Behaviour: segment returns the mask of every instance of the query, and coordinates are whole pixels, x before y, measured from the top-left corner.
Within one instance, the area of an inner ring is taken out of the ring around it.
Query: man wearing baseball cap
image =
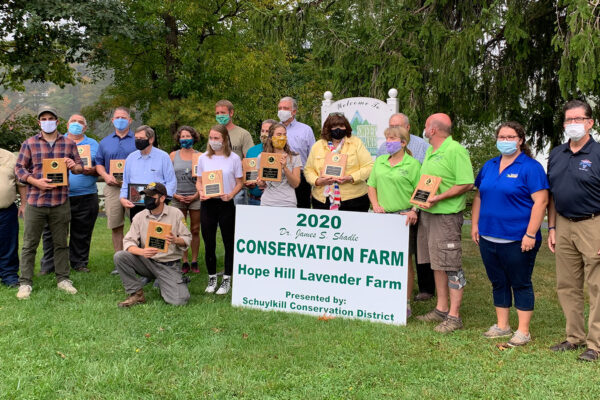
[[[17,299],[28,299],[32,290],[32,282],[36,252],[44,226],[48,223],[54,243],[54,253],[55,271],[59,289],[71,294],[78,293],[69,279],[69,256],[67,240],[70,216],[69,190],[67,186],[59,186],[51,184],[52,180],[43,177],[43,159],[58,159],[63,160],[68,170],[75,174],[82,174],[83,166],[75,142],[67,137],[57,133],[58,115],[56,110],[49,106],[42,106],[38,112],[38,123],[41,129],[40,133],[27,139],[22,144],[15,168],[16,175],[20,182],[28,185],[27,204],[25,211],[23,242],[20,265],[21,269],[20,286],[17,295]]]
[[[173,305],[182,305],[186,304],[190,296],[186,281],[182,275],[180,259],[191,242],[191,233],[187,227],[182,212],[177,208],[164,204],[168,194],[166,188],[162,183],[151,182],[143,190],[145,209],[134,216],[130,229],[123,241],[124,250],[117,252],[114,256],[114,263],[123,283],[124,288],[129,296],[125,301],[119,303],[118,307],[128,307],[146,302],[143,287],[146,281],[144,278],[155,279],[160,289],[161,295],[166,302]],[[150,236],[154,233],[156,237],[164,239],[166,243],[166,251],[162,252],[157,248],[145,245],[150,221],[166,224],[157,226]],[[167,236],[160,235],[161,231],[168,230],[169,226],[171,230]]]

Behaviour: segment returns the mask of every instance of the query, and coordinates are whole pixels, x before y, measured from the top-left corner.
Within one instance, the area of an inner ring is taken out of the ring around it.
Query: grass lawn
[[[600,363],[582,363],[575,360],[578,353],[551,353],[547,347],[564,339],[564,320],[555,292],[554,259],[543,245],[534,272],[536,309],[532,323],[533,342],[523,348],[498,351],[495,342],[482,338],[481,333],[495,322],[490,288],[477,248],[469,239],[465,227],[463,258],[468,281],[462,314],[466,329],[446,336],[433,332],[433,326],[411,318],[405,327],[341,319],[321,321],[314,317],[230,307],[230,296],[205,295],[206,273],[192,276],[190,304],[183,308],[165,305],[155,289],[146,289],[147,304],[123,310],[115,305],[126,297],[118,277],[109,275],[113,268],[110,235],[104,218],[99,218],[96,225],[89,274],[73,273],[72,278],[80,293],[74,296],[57,291],[54,276],[35,277],[33,294],[28,301],[17,301],[15,289],[0,288],[0,399],[181,399],[204,398],[284,399],[473,398],[600,399]],[[434,301],[413,304],[413,314],[421,314],[433,307]],[[511,325],[516,329],[516,314],[511,313]],[[222,264],[222,247],[219,256]]]

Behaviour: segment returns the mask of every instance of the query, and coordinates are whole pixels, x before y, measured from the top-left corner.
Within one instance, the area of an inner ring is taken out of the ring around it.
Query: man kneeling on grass
[[[156,280],[163,298],[167,303],[175,305],[182,305],[186,304],[190,296],[187,283],[182,274],[180,260],[184,251],[188,248],[191,241],[191,233],[185,224],[185,220],[181,211],[164,203],[168,192],[162,183],[150,183],[143,190],[145,209],[137,214],[134,218],[129,231],[124,238],[123,243],[124,250],[117,252],[114,256],[114,264],[119,273],[125,290],[130,295],[126,300],[118,304],[119,307],[128,307],[145,302],[143,287],[147,278]],[[146,246],[149,225],[153,226],[150,238],[150,243],[155,246],[160,246],[163,239],[166,243],[166,251],[162,252],[156,247]],[[165,237],[164,232],[168,232],[170,227],[170,231]],[[160,224],[151,224],[152,221]]]

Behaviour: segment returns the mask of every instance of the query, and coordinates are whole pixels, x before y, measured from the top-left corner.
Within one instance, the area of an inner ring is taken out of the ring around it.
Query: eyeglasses
[[[332,112],[334,113],[330,113],[329,116],[338,116],[345,117],[344,113],[338,112]]]
[[[513,135],[509,136],[499,136],[498,135],[497,140],[502,141],[514,141],[514,140],[519,138],[519,136],[517,135]]]
[[[565,121],[566,124],[575,123],[582,123],[591,118],[585,117],[576,117],[572,118],[566,118]]]

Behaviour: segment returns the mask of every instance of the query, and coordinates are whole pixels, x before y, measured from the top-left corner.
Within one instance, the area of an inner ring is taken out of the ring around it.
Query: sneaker
[[[513,333],[509,326],[509,328],[505,330],[499,328],[497,324],[492,325],[487,331],[483,333],[483,336],[487,338],[497,338],[509,336]]]
[[[208,284],[205,290],[206,293],[214,293],[217,287],[217,276],[215,275],[210,275],[209,278]]]
[[[560,351],[570,351],[579,349],[585,347],[585,344],[574,344],[567,341],[565,341],[550,347],[550,350],[555,352]]]
[[[446,319],[435,327],[434,330],[439,333],[450,333],[456,330],[463,328],[463,324],[461,318],[454,317],[449,315],[447,315]]]
[[[182,274],[187,274],[190,270],[190,264],[188,262],[184,262],[182,265]]]
[[[191,271],[195,274],[201,273],[200,272],[197,262],[192,262],[191,265]]]
[[[231,278],[227,277],[224,277],[221,285],[216,293],[218,295],[222,295],[226,294],[230,291],[231,287]]]
[[[109,273],[112,275],[118,275],[119,273],[117,269],[115,268]]]
[[[448,314],[448,312],[442,312],[440,311],[436,308],[435,308],[426,314],[418,316],[416,316],[416,318],[422,321],[427,322],[443,322],[446,318]]]
[[[73,270],[77,272],[81,272],[88,273],[90,272],[90,269],[85,266],[80,266],[82,267],[73,267]]]
[[[16,296],[19,300],[27,299],[29,298],[32,291],[32,287],[29,285],[20,285],[17,293]]]
[[[508,346],[513,347],[521,346],[525,345],[531,341],[531,337],[530,332],[526,335],[521,332],[517,330],[514,334],[512,338],[507,342]]]
[[[62,290],[70,294],[75,294],[77,293],[77,289],[73,286],[72,281],[66,279],[64,280],[63,280],[57,284],[58,289]]]
[[[414,297],[414,301],[426,301],[431,299],[435,296],[433,294],[424,292],[420,292]]]

